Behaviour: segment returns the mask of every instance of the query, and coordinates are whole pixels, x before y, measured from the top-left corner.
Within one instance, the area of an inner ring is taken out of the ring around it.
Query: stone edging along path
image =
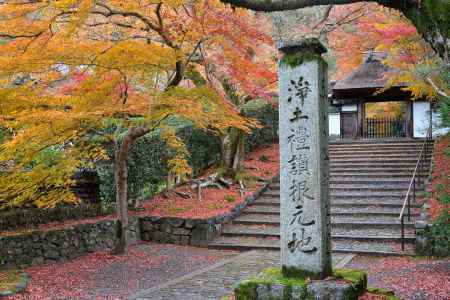
[[[100,250],[107,250],[112,248],[116,241],[117,225],[116,220],[103,220],[98,222],[73,225],[62,229],[48,230],[35,230],[13,235],[0,236],[0,261],[4,264],[22,266],[37,265],[45,263],[75,258],[84,254]],[[228,222],[240,214],[245,207],[259,197],[278,175],[267,181],[256,191],[251,195],[246,197],[243,202],[237,205],[228,213],[205,219],[188,219],[172,217],[157,217],[151,216],[131,217],[129,234],[131,243],[137,243],[139,240],[198,246],[205,246],[214,238],[221,233],[222,225]]]

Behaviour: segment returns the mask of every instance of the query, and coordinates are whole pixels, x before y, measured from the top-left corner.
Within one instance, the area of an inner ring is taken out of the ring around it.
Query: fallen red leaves
[[[191,194],[193,198],[187,199],[172,193],[169,199],[161,194],[143,203],[144,211],[138,213],[141,215],[164,216],[171,216],[187,218],[193,218],[204,219],[223,214],[228,212],[237,205],[243,202],[245,198],[250,195],[259,188],[261,184],[247,188],[244,197],[240,197],[239,186],[236,184],[227,189],[218,189],[210,188],[202,190],[202,201],[198,200],[196,192],[191,190],[189,186],[184,185],[177,188],[177,191]],[[278,174],[279,170],[279,163],[278,144],[270,145],[272,146],[260,148],[252,152],[246,157],[245,164],[246,171],[251,175],[268,179]],[[226,196],[232,196],[234,200],[232,202],[225,200]]]
[[[430,196],[429,201],[430,209],[429,211],[432,218],[433,219],[437,218],[442,210],[446,209],[450,211],[450,206],[445,207],[443,204],[438,201],[438,198],[441,193],[446,193],[450,196],[450,157],[447,155],[450,150],[450,136],[445,136],[436,141],[435,149],[434,154],[434,167],[432,175],[432,179],[431,183],[428,188],[428,192],[430,192]]]
[[[96,252],[71,261],[50,264],[29,268],[25,270],[31,277],[31,282],[24,294],[17,295],[5,299],[11,300],[76,299],[129,299],[132,294],[137,292],[141,289],[145,289],[212,264],[233,254],[232,252],[221,252],[204,249],[183,246],[156,244],[149,243],[131,247],[126,255],[115,256],[105,252]]]
[[[388,300],[388,297],[386,296],[374,294],[366,292],[366,293],[358,298],[358,300]]]
[[[391,289],[401,299],[419,299],[442,300],[447,300],[450,293],[450,260],[446,259],[442,260],[434,259],[407,257],[379,257],[357,256],[345,267],[365,270],[368,274],[369,280],[369,286]],[[370,298],[372,295],[366,294],[364,300],[379,299],[384,298]]]

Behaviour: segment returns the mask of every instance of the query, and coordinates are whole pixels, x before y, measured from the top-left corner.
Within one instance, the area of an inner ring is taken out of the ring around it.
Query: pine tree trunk
[[[148,128],[138,127],[130,129],[120,145],[116,142],[115,153],[115,174],[116,196],[117,213],[118,221],[117,242],[112,252],[115,254],[125,254],[128,247],[128,229],[129,225],[128,218],[128,177],[127,160],[130,148],[137,138],[141,137],[149,132]]]

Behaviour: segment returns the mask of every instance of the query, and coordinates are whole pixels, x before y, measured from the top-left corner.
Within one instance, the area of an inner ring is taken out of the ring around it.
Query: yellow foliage
[[[143,126],[151,130],[161,128],[165,140],[176,154],[168,163],[174,174],[186,175],[191,172],[186,158],[187,152],[185,146],[165,124],[164,120],[169,116],[176,116],[190,121],[198,127],[223,132],[232,127],[245,131],[257,125],[256,121],[243,118],[233,106],[225,101],[209,85],[193,88],[167,86],[173,76],[176,64],[189,64],[200,39],[206,38],[197,20],[179,8],[195,5],[189,0],[143,1],[132,0],[122,1],[64,0],[25,3],[21,5],[5,4],[0,6],[0,125],[14,133],[0,147],[0,161],[14,161],[14,169],[0,174],[0,208],[13,206],[34,205],[40,207],[52,207],[62,202],[73,203],[77,201],[70,190],[72,175],[76,169],[102,159],[106,156],[101,145],[89,141],[95,135],[100,135],[109,141],[120,141],[120,132],[104,133],[105,120],[117,119],[125,127]],[[178,30],[187,24],[187,30]]]

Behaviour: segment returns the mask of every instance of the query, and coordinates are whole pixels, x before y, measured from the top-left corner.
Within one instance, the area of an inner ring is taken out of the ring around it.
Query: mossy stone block
[[[240,283],[235,289],[235,296],[237,300],[308,300],[312,299],[355,300],[366,290],[367,284],[367,276],[364,272],[357,270],[351,270],[339,269],[334,271],[334,277],[330,277],[324,280],[311,280],[309,276],[297,277],[288,277],[284,276],[281,268],[268,268],[255,277],[251,278]]]
[[[367,274],[364,272],[360,270],[352,269],[337,269],[335,270],[334,271],[334,277],[336,278],[343,279],[352,283],[352,285],[356,292],[360,295],[366,290],[367,286]]]

